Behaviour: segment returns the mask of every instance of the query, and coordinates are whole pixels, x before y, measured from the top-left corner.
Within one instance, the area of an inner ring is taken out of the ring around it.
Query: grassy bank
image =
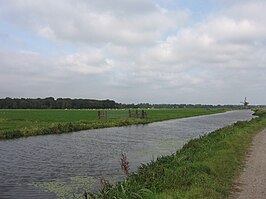
[[[180,118],[224,112],[226,109],[215,109],[193,108],[182,108],[178,109],[154,109],[146,110],[148,118],[144,119],[128,118],[128,110],[107,110],[108,119],[104,120],[99,120],[96,118],[97,114],[97,110],[53,110],[49,109],[41,110],[0,110],[0,139],[9,139],[36,135],[57,134],[77,131],[81,130],[101,128],[130,125],[135,124],[146,124],[152,122]]]
[[[146,165],[142,165],[136,174],[130,175],[125,181],[118,184],[113,187],[111,185],[107,185],[100,195],[94,197],[97,198],[141,198],[172,199],[170,198],[194,199],[211,198],[209,199],[227,198],[233,186],[233,181],[239,174],[243,168],[244,159],[251,145],[254,135],[266,127],[266,113],[258,110],[257,115],[261,116],[249,122],[238,122],[234,125],[223,128],[197,139],[191,140],[179,151],[174,155],[162,157]]]

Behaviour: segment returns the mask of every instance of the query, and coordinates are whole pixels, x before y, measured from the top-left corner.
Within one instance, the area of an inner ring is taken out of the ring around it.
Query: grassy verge
[[[0,110],[0,139],[9,139],[28,136],[52,134],[57,134],[77,131],[81,130],[101,128],[130,125],[135,124],[145,124],[157,121],[203,115],[212,114],[227,111],[224,109],[215,109],[193,108],[189,108],[185,109],[182,108],[178,109],[160,109],[146,110],[148,117],[147,119],[140,119],[128,118],[128,110],[108,110],[108,120],[96,120],[97,110]]]
[[[142,165],[136,173],[131,175],[124,181],[112,186],[107,184],[100,195],[92,196],[92,198],[119,198],[123,199],[132,198],[145,198],[168,199],[174,198],[191,199],[197,199],[208,198],[215,199],[228,197],[232,188],[235,177],[239,175],[243,167],[244,159],[251,145],[254,135],[266,127],[266,112],[260,111],[256,112],[260,117],[247,122],[237,122],[236,124],[223,128],[197,139],[191,140],[180,150],[173,155],[162,157],[146,165]]]

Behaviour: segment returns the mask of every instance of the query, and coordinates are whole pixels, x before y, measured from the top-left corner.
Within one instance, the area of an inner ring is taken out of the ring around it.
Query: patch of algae
[[[48,182],[36,182],[32,184],[32,185],[36,187],[45,188],[46,192],[54,193],[58,199],[69,199],[73,198],[77,199],[81,198],[85,199],[83,195],[85,191],[89,191],[97,181],[95,178],[86,176],[76,176],[70,178],[70,182],[64,182],[59,180]]]
[[[167,149],[173,149],[177,150],[183,147],[184,144],[188,142],[191,138],[186,138],[177,137],[173,138],[170,138],[161,140],[159,144],[160,146],[161,147]]]

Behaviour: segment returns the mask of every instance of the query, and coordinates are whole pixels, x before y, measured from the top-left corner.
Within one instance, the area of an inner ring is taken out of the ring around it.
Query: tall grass
[[[236,124],[223,128],[197,139],[190,140],[181,150],[169,156],[165,156],[140,167],[137,172],[132,174],[124,181],[110,187],[100,194],[92,196],[91,198],[114,198],[118,199],[141,198],[169,199],[173,198],[192,199],[200,199],[204,198],[217,199],[226,198],[229,196],[233,186],[233,181],[238,174],[242,171],[244,161],[252,142],[254,135],[266,127],[266,112],[260,110],[256,112],[260,117],[247,122],[237,122]]]

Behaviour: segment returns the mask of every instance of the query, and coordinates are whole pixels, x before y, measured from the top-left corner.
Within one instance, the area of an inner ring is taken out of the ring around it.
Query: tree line
[[[43,99],[39,98],[35,99],[29,98],[12,98],[6,97],[8,98],[0,99],[0,109],[102,109],[117,108],[118,105],[115,101],[107,99],[107,100],[81,99],[77,99],[63,98],[54,99],[53,97],[48,97]]]
[[[119,107],[124,108],[140,108],[138,109],[145,108],[155,108],[153,109],[160,108],[204,108],[208,109],[215,108],[227,108],[231,109],[236,108],[240,108],[244,105],[229,105],[231,104],[225,105],[218,105],[200,104],[156,104],[144,103],[140,103],[138,104],[119,104]],[[254,106],[248,106],[251,107],[256,107]]]
[[[151,103],[128,104],[118,103],[113,100],[105,99],[107,100],[84,99],[59,98],[55,99],[52,97],[42,98],[44,99],[38,98],[11,98],[7,97],[7,98],[0,99],[0,109],[125,109],[138,108],[142,109],[147,108],[201,108],[241,108],[243,105],[216,105],[194,104],[149,104]],[[248,106],[251,108],[254,108],[258,106]]]

